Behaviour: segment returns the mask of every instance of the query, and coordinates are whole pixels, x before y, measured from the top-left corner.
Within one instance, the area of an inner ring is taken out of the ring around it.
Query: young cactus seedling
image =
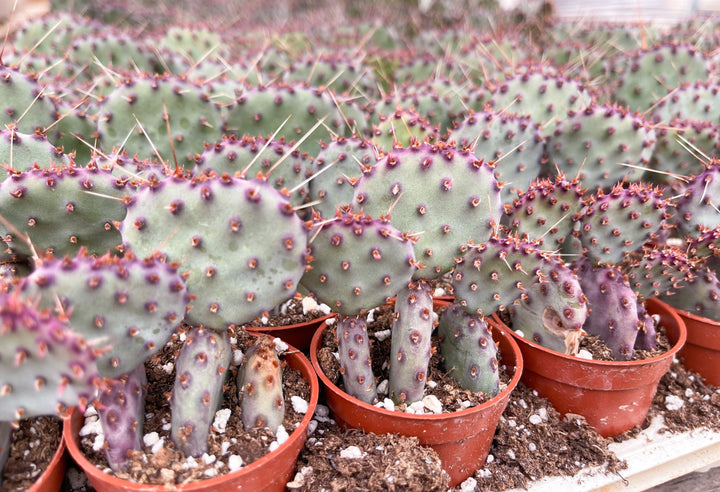
[[[257,427],[266,428],[275,433],[283,421],[285,414],[285,407],[282,382],[282,367],[272,337],[264,335],[259,337],[247,350],[241,367],[238,372],[238,386],[241,397],[242,421],[245,429],[247,430]]]

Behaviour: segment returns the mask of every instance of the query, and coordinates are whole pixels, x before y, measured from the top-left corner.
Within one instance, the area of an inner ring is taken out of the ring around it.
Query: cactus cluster
[[[709,25],[679,25],[670,33],[651,26],[572,25],[521,5],[510,17],[497,6],[458,7],[449,2],[421,2],[423,9],[411,9],[398,2],[374,2],[372,20],[349,2],[304,13],[291,1],[278,13],[255,1],[239,7],[212,0],[187,17],[179,5],[167,5],[163,16],[152,15],[146,3],[91,2],[83,16],[59,9],[18,27],[0,53],[0,99],[7,102],[0,119],[0,231],[5,245],[0,273],[1,363],[29,370],[0,370],[0,435],[8,421],[98,399],[112,467],[123,469],[128,450],[137,448],[143,410],[144,362],[181,329],[186,341],[177,356],[177,379],[171,398],[174,445],[196,456],[204,451],[209,428],[232,364],[237,364],[245,427],[280,425],[282,364],[268,339],[259,339],[239,363],[231,357],[230,331],[270,311],[302,290],[336,310],[340,366],[347,392],[370,404],[377,398],[366,327],[368,311],[395,298],[395,312],[389,362],[391,396],[400,407],[422,398],[434,332],[440,335],[442,361],[463,387],[492,394],[499,390],[498,358],[486,318],[504,310],[515,329],[550,349],[574,355],[585,332],[601,336],[619,360],[655,345],[656,327],[643,302],[655,296],[688,311],[720,318],[718,191],[717,38]],[[452,280],[457,301],[434,322],[431,283],[447,274]]]

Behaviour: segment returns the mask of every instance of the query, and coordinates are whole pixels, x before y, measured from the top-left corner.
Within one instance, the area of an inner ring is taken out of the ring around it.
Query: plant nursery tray
[[[574,477],[546,477],[530,483],[526,489],[514,489],[514,491],[527,490],[535,492],[566,490],[601,491],[605,492],[618,491],[628,492],[644,490],[699,470],[720,466],[720,432],[703,429],[697,429],[680,433],[663,433],[662,417],[655,417],[649,427],[638,433],[637,437],[618,443],[609,444],[609,449],[615,453],[618,458],[627,462],[628,467],[617,474],[606,474],[600,466],[586,469]]]

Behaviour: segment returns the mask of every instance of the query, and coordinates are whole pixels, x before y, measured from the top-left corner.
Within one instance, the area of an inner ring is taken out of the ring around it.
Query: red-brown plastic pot
[[[65,476],[66,468],[66,444],[63,436],[50,462],[44,472],[40,475],[32,486],[28,490],[28,492],[55,492],[60,490]]]
[[[686,368],[693,372],[698,373],[703,379],[705,383],[716,386],[720,386],[720,322],[681,310],[674,309],[684,322],[687,329],[687,341],[678,353],[678,357]]]
[[[582,415],[604,437],[616,436],[642,423],[646,416],[660,380],[669,368],[674,356],[686,342],[686,331],[684,323],[670,306],[654,298],[646,301],[648,313],[660,315],[660,323],[665,329],[672,346],[666,353],[649,359],[634,361],[603,361],[583,359],[547,349],[511,331],[521,349],[524,365],[522,380],[527,386],[537,391],[540,396],[546,397],[557,410],[563,414],[570,413]]]
[[[329,380],[322,370],[316,354],[322,345],[323,334],[328,327],[325,322],[316,332],[310,348],[310,356],[323,388],[326,402],[336,422],[344,428],[357,428],[377,434],[392,433],[416,437],[422,445],[430,446],[438,453],[444,470],[450,475],[450,486],[457,485],[481,468],[486,460],[499,419],[507,404],[511,392],[518,384],[523,368],[523,362],[519,348],[504,325],[497,325],[494,320],[489,320],[493,326],[492,333],[501,353],[501,363],[512,377],[506,387],[490,401],[468,409],[447,414],[419,415],[379,408],[350,396]]]
[[[304,352],[308,351],[313,335],[323,322],[332,317],[337,315],[333,313],[304,322],[291,325],[260,327],[245,327],[248,331],[256,333],[262,333],[279,338],[286,343]]]
[[[210,491],[214,492],[235,491],[255,491],[278,492],[285,491],[287,482],[294,477],[297,458],[307,438],[307,429],[318,402],[319,394],[319,384],[312,366],[307,358],[295,349],[291,349],[284,357],[289,366],[300,371],[303,377],[312,386],[308,410],[300,424],[290,435],[288,439],[275,450],[262,458],[234,472],[200,481],[172,486],[172,490],[187,491]],[[84,456],[79,446],[79,432],[83,424],[83,415],[75,410],[65,424],[63,432],[70,455],[87,475],[91,484],[96,490],[104,492],[157,492],[169,490],[167,486],[136,483],[121,479],[98,468]]]

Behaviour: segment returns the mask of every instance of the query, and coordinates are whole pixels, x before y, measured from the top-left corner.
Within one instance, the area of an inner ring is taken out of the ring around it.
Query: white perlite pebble
[[[336,318],[335,317],[331,317],[326,320],[325,319],[325,323],[329,326],[335,324],[336,320]]]
[[[162,368],[167,374],[171,374],[174,368],[174,364],[173,362],[169,362],[162,366]]]
[[[684,401],[679,397],[675,395],[669,395],[665,397],[665,406],[668,410],[672,411],[679,410],[684,405]]]
[[[324,417],[328,417],[330,413],[329,411],[329,407],[326,406],[322,404],[317,404],[315,412],[315,416]]]
[[[387,394],[389,386],[389,380],[387,379],[383,379],[377,386],[377,392],[380,394]]]
[[[507,455],[509,459],[513,460],[517,459],[516,458],[514,451],[511,449],[507,451]]]
[[[577,355],[578,359],[579,358],[590,360],[594,359],[593,358],[592,353],[585,349],[580,349]]]
[[[529,451],[534,452],[537,450],[537,447],[535,443],[532,442],[528,444],[528,447]]]
[[[277,430],[276,433],[276,439],[279,445],[285,442],[289,437],[289,435],[284,426],[280,425]]]
[[[190,456],[188,456],[182,466],[183,469],[188,469],[197,468],[198,464],[194,457]]]
[[[274,442],[271,442],[268,448],[269,452],[273,452],[273,451],[277,450],[280,445],[277,441],[272,441]]]
[[[476,490],[477,482],[473,477],[469,477],[464,481],[460,484],[459,491],[460,492],[472,492]]]
[[[104,443],[105,443],[103,434],[97,434],[93,442],[92,449],[97,452],[101,451],[104,447]]]
[[[307,413],[309,407],[309,403],[301,397],[295,395],[291,397],[291,402],[293,409],[296,413],[303,414],[303,415]]]
[[[275,347],[275,351],[279,353],[283,353],[287,351],[289,348],[288,344],[283,341],[279,338],[274,338],[273,341]]]
[[[357,446],[349,446],[349,447],[341,450],[339,454],[340,458],[353,459],[361,459],[365,457],[366,453],[362,452]]]
[[[384,408],[389,409],[387,410],[394,411],[395,409],[395,404],[393,400],[389,398],[385,398],[383,401]]]
[[[318,421],[313,419],[309,421],[307,431],[307,435],[309,436],[313,434],[314,433],[318,426]]]
[[[208,454],[204,452],[201,458],[204,464],[209,465],[215,462],[217,458],[213,455]]]
[[[96,418],[86,418],[83,426],[79,432],[79,436],[96,435],[102,435],[103,433],[102,427],[99,419],[95,417]]]
[[[441,297],[446,295],[446,292],[444,288],[440,287],[436,287],[433,293],[433,297]]]
[[[235,471],[241,469],[243,466],[243,460],[241,456],[237,455],[231,455],[228,459],[227,463],[229,471]]]
[[[212,426],[215,431],[219,433],[224,433],[226,429],[227,423],[231,415],[231,411],[228,407],[217,411]]]
[[[412,414],[424,414],[424,405],[422,401],[417,401],[407,406],[406,412]]]
[[[534,425],[538,425],[543,422],[543,421],[542,417],[536,414],[532,414],[529,418],[530,423]]]
[[[236,365],[240,365],[242,362],[244,357],[244,353],[240,350],[236,349],[234,350],[233,351],[233,363]]]
[[[221,444],[221,451],[223,455],[226,454],[231,444],[229,441],[223,441]]]
[[[368,313],[366,317],[366,321],[369,323],[373,322],[374,320],[374,313],[375,309],[371,309]]]
[[[150,447],[151,447],[160,440],[159,434],[156,432],[150,432],[152,433],[145,434],[143,437],[143,442],[145,446]]]
[[[315,311],[317,311],[319,306],[316,300],[312,297],[306,296],[301,301],[303,312],[306,315]]]
[[[490,454],[489,453],[486,459],[486,463],[488,463],[488,464],[493,462],[495,458],[494,459],[494,455]]]
[[[389,329],[385,330],[375,331],[374,336],[377,340],[382,341],[386,340],[386,339],[390,338],[391,334],[391,331],[392,330]]]
[[[422,402],[425,409],[434,414],[441,414],[443,410],[442,404],[438,398],[434,395],[428,395],[423,398]]]

